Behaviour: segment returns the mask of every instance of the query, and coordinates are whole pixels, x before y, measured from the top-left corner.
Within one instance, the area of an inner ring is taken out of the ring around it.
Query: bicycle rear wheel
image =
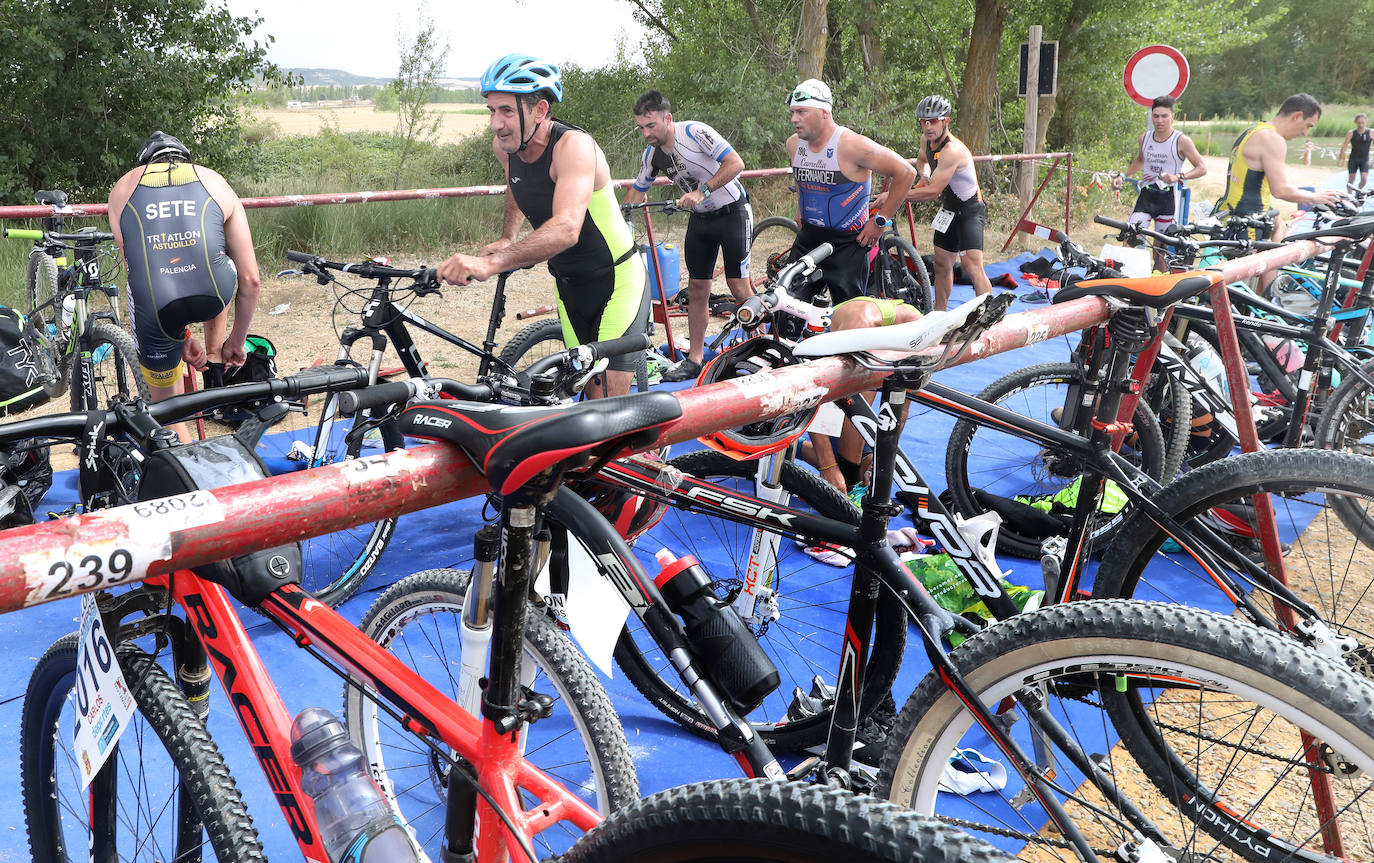
[[[778,863],[879,863],[975,863],[1007,860],[1007,856],[959,831],[918,816],[892,804],[837,789],[799,783],[736,779],[682,786],[656,794],[615,813],[570,849],[560,863],[689,863],[771,861]]]
[[[1351,375],[1345,378],[1333,393],[1322,410],[1316,430],[1316,447],[1323,449],[1335,450],[1367,456],[1374,455],[1374,390],[1357,376]],[[1350,531],[1368,545],[1374,540],[1374,517],[1348,498],[1337,495],[1330,502],[1333,510]],[[1374,375],[1374,361],[1365,364],[1362,369],[1366,374]]]
[[[522,729],[525,757],[583,797],[587,803],[605,814],[639,798],[638,785],[629,747],[608,696],[581,654],[543,613],[530,608],[524,635],[524,686],[555,698],[553,714]],[[462,657],[460,620],[469,584],[469,573],[452,570],[428,570],[405,578],[383,593],[365,614],[359,628],[436,686],[455,688]],[[367,758],[370,768],[432,859],[439,860],[450,768],[447,762],[365,696],[356,685],[345,687],[344,708],[350,735]],[[544,855],[565,850],[576,837],[562,831],[560,824],[536,835],[537,847]]]
[[[538,360],[565,349],[561,324],[559,318],[555,317],[532,322],[517,332],[498,352],[498,358],[514,369],[522,370]]]
[[[957,511],[967,516],[983,511],[974,494],[974,488],[1002,496],[1042,499],[1069,489],[1084,474],[1080,458],[1032,443],[992,425],[982,426],[964,418],[955,424],[946,452],[946,480]],[[1082,384],[1082,371],[1073,363],[1049,363],[1018,370],[995,381],[978,394],[978,398],[1047,424],[1063,426],[1069,422],[1067,411],[1076,407]],[[1167,457],[1162,434],[1148,404],[1138,403],[1134,418],[1134,434],[1122,447],[1120,453],[1156,481],[1160,480]],[[998,535],[997,550],[1020,557],[1039,558],[1041,539],[1004,522]],[[1090,536],[1094,547],[1102,547],[1116,535],[1123,513],[1100,517]]]
[[[1218,534],[1224,544],[1257,563],[1262,561],[1254,505],[1255,495],[1266,492],[1274,509],[1290,590],[1316,610],[1337,637],[1354,640],[1343,656],[1351,668],[1367,677],[1374,677],[1374,585],[1371,581],[1369,535],[1360,543],[1339,517],[1342,509],[1354,513],[1361,524],[1374,518],[1374,461],[1365,456],[1320,450],[1269,450],[1232,457],[1186,474],[1156,494],[1153,500],[1163,511],[1186,523],[1192,518]],[[1230,613],[1236,603],[1193,556],[1180,550],[1151,519],[1137,512],[1123,528],[1118,542],[1104,556],[1093,587],[1094,596],[1160,600]],[[1273,614],[1271,598],[1262,591],[1250,590],[1259,614]],[[1222,564],[1233,580],[1246,589],[1251,579],[1234,563]],[[1280,631],[1292,629],[1274,620]]]
[[[788,260],[790,251],[799,233],[797,223],[786,217],[771,217],[762,220],[755,225],[751,234],[750,261],[749,277],[751,286],[757,289],[771,280]]]
[[[1238,621],[1192,609],[1127,601],[1074,602],[1018,616],[976,635],[949,656],[1024,751],[1053,779],[1054,792],[1102,860],[1118,861],[1126,843],[1141,843],[1122,802],[1134,804],[1163,836],[1167,857],[1147,854],[1139,859],[1242,860],[1331,860],[1320,844],[1322,827],[1339,827],[1347,844],[1340,859],[1369,860],[1374,851],[1370,771],[1374,769],[1374,686],[1289,640]],[[880,794],[963,827],[1026,860],[1078,860],[1012,771],[960,699],[933,672],[918,686],[899,717],[879,775]],[[1088,783],[1060,743],[1077,745],[1117,783],[1114,793]],[[1316,770],[1330,785],[1335,819],[1317,815],[1304,752],[1316,753]],[[1042,735],[1041,716],[1052,716],[1060,736]],[[1303,733],[1316,743],[1309,751]]]
[[[877,296],[899,300],[918,309],[924,315],[933,309],[933,297],[930,276],[919,253],[909,241],[897,234],[885,234],[880,240],[877,254],[874,259],[871,279],[878,289]]]
[[[836,567],[811,558],[790,537],[779,537],[777,569],[773,585],[776,617],[745,622],[780,673],[781,685],[747,718],[769,746],[792,752],[824,742],[833,708],[832,694],[843,648],[852,565]],[[746,580],[753,531],[743,525],[669,509],[661,521],[636,543],[646,568],[657,573],[653,552],[665,547],[679,555],[691,554],[707,564],[717,596],[729,602]],[[616,647],[615,659],[636,688],[658,709],[690,731],[709,739],[715,736],[714,726],[695,701],[673,666],[633,614]],[[862,716],[871,712],[889,693],[902,659],[907,630],[905,612],[886,590],[879,597],[861,707]],[[856,524],[858,512],[837,490],[809,472],[790,462],[782,472],[782,485],[791,496],[791,507]],[[754,495],[757,463],[737,461],[714,451],[698,451],[671,460],[672,467],[739,493]],[[795,698],[799,691],[813,698]]]
[[[100,853],[118,853],[116,859],[146,861],[199,860],[205,851],[221,861],[253,861],[266,859],[239,792],[203,722],[168,675],[150,657],[128,644],[117,649],[118,661],[138,705],[138,711],[88,793],[80,787],[81,770],[70,747],[76,712],[73,690],[77,668],[77,636],[69,635],[53,644],[35,666],[24,700],[20,734],[20,764],[25,815],[33,859],[39,863],[87,859],[91,840],[111,843]]]
[[[250,419],[239,431],[239,436],[252,446],[273,475],[338,463],[403,448],[404,437],[393,420],[383,421],[378,427],[350,440],[358,418],[339,415],[337,395],[318,397],[318,414],[312,424],[309,412],[290,414],[280,424],[265,428],[257,427],[257,419]],[[383,553],[395,531],[397,520],[392,517],[302,541],[302,587],[322,602],[337,607],[354,594],[375,570]]]

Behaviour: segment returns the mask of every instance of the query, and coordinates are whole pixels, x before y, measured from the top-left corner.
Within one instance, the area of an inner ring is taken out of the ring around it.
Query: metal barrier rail
[[[505,185],[479,186],[400,190],[369,191],[257,197],[240,199],[246,209],[273,208],[449,198],[496,196],[505,194]],[[1047,154],[1018,154],[974,156],[976,162],[1043,160],[1068,157],[1070,166],[1069,180],[1066,184],[1065,210],[1066,230],[1071,190],[1072,153],[1051,153]],[[0,206],[0,219],[40,219],[54,214],[53,206],[35,205]],[[69,204],[60,210],[63,215],[92,217],[107,216],[107,203]],[[744,179],[791,175],[791,168],[745,170],[740,176]],[[612,181],[622,188],[632,185],[634,179]],[[656,179],[655,185],[666,185],[671,182],[664,176]]]

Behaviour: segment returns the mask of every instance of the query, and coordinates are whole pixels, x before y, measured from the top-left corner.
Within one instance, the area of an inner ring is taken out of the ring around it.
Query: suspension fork
[[[771,599],[776,587],[779,548],[782,540],[779,534],[756,527],[751,532],[748,556],[745,562],[743,585],[731,605],[744,622],[756,625],[777,618],[778,613]],[[783,486],[781,476],[786,466],[794,457],[795,445],[782,452],[771,454],[759,460],[755,481],[755,496],[770,503],[787,507],[791,496]]]

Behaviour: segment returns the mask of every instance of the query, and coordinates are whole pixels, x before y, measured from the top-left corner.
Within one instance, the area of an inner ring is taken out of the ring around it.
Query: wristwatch
[[[884,228],[891,224],[891,220],[880,213],[874,215],[873,219],[876,225],[881,228]]]

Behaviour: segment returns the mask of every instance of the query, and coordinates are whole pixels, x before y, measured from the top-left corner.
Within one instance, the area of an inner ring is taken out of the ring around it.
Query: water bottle
[[[682,617],[690,649],[701,664],[700,670],[720,691],[720,695],[743,714],[751,713],[780,683],[777,669],[731,605],[716,599],[710,581],[696,559],[691,554],[677,559],[669,549],[661,549],[656,556],[662,571],[654,581],[669,607]]]
[[[68,294],[63,298],[60,315],[61,322],[64,329],[70,328],[74,317],[74,313],[76,302],[74,295]]]
[[[420,859],[407,833],[394,814],[376,783],[364,769],[362,753],[349,739],[343,724],[328,710],[313,707],[304,709],[294,720],[291,731],[291,756],[301,769],[301,789],[315,800],[316,817],[325,851],[331,863],[411,863]]]

